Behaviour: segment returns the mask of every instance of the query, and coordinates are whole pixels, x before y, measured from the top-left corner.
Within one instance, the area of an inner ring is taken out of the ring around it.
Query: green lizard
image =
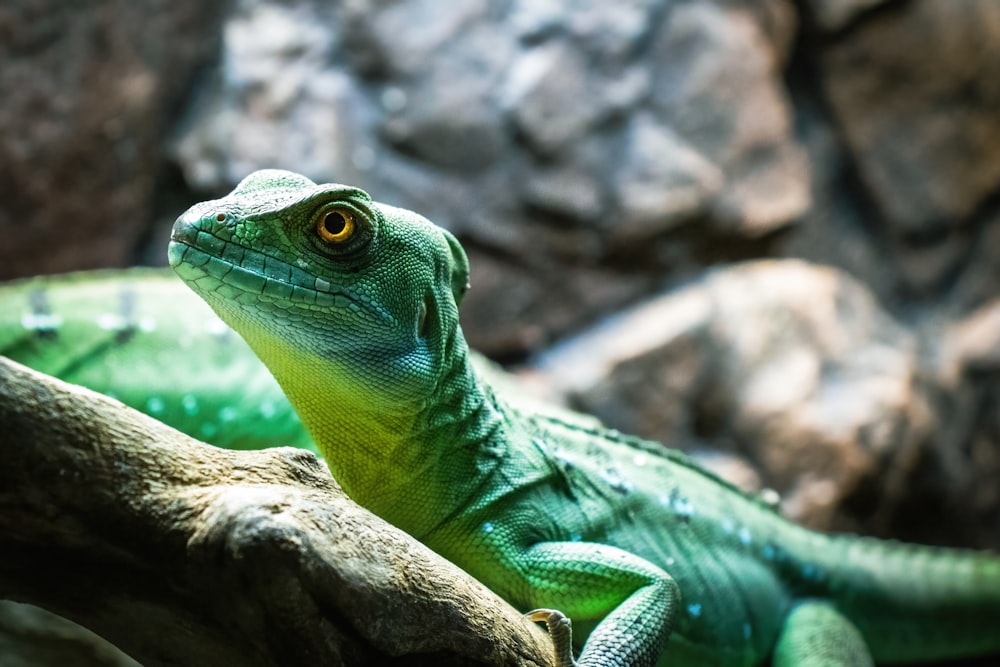
[[[318,185],[290,172],[262,171],[249,176],[227,197],[193,206],[175,225],[168,258],[179,275],[244,338],[274,374],[324,454],[334,476],[355,500],[400,526],[522,608],[542,607],[530,616],[549,623],[561,665],[572,665],[567,622],[557,608],[575,620],[578,638],[586,637],[580,665],[756,665],[772,659],[779,665],[850,665],[949,658],[1000,651],[1000,559],[989,555],[814,533],[788,523],[767,507],[665,448],[601,429],[591,421],[495,392],[472,366],[458,320],[458,305],[469,279],[467,259],[454,237],[412,212],[375,203],[361,190],[339,185]]]
[[[226,448],[253,449],[281,444],[317,450],[279,387],[246,344],[167,268],[99,271],[33,278],[0,285],[0,354],[47,373],[107,394],[201,440]]]
[[[340,185],[320,185],[291,172],[268,170],[249,175],[229,196],[193,206],[176,221],[168,254],[173,269],[245,340],[274,374],[326,458],[331,471],[350,496],[470,572],[507,599],[549,624],[561,666],[573,664],[566,613],[586,638],[579,665],[757,665],[772,657],[776,665],[854,665],[949,658],[1000,651],[1000,560],[996,556],[814,533],[784,521],[771,509],[663,447],[595,427],[593,422],[500,395],[473,368],[458,319],[458,304],[467,287],[469,263],[453,236],[412,212],[375,203],[362,190]]]

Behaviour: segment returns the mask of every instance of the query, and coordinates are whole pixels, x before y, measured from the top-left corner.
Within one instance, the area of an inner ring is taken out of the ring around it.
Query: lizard
[[[0,285],[0,354],[48,374],[102,392],[177,429],[210,444],[231,449],[255,449],[282,444],[319,452],[280,388],[242,339],[214,314],[206,303],[181,283],[170,269],[142,269],[84,271],[12,281]]]
[[[534,620],[548,624],[558,667],[687,665],[859,665],[951,659],[1000,651],[1000,558],[992,554],[814,532],[785,520],[774,508],[706,471],[678,451],[598,426],[592,419],[552,409],[494,387],[472,363],[459,319],[459,305],[468,287],[470,262],[454,235],[414,212],[376,202],[360,188],[318,183],[290,171],[262,170],[249,175],[224,197],[195,204],[174,222],[167,260],[183,281],[244,339],[274,375],[323,454],[332,474],[349,496],[469,572]]]

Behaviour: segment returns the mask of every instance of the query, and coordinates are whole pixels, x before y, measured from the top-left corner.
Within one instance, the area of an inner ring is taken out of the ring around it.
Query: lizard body
[[[241,338],[213,313],[206,303],[184,286],[168,268],[94,271],[26,279],[0,285],[0,354],[48,374],[105,393],[194,437],[225,448],[254,449],[281,444],[316,450],[314,444],[276,382]]]
[[[275,376],[321,449],[335,478],[354,499],[435,549],[522,609],[556,607],[573,619],[585,640],[580,665],[723,665],[794,664],[854,665],[949,658],[1000,651],[1000,559],[992,555],[814,533],[786,522],[767,506],[662,447],[602,429],[583,417],[561,414],[494,390],[472,366],[458,319],[458,304],[468,284],[468,261],[456,239],[415,213],[373,202],[364,191],[342,185],[318,185],[295,173],[270,170],[249,175],[229,196],[193,206],[175,224],[168,255],[173,268],[250,345]],[[540,608],[530,616],[549,623],[561,665],[573,664],[563,615]]]

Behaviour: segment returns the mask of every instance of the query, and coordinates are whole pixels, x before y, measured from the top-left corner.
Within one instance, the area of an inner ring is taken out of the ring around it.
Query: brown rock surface
[[[844,518],[844,504],[877,479],[881,486],[878,506],[890,515],[913,471],[932,422],[917,384],[916,344],[913,335],[884,312],[864,287],[840,272],[795,261],[750,263],[715,272],[703,280],[628,310],[608,323],[542,355],[533,367],[545,374],[578,405],[621,430],[682,447],[704,442],[744,455],[760,470],[764,484],[782,493],[784,511],[795,519],[820,528],[857,528],[859,517]],[[863,516],[870,529],[878,523]]]
[[[952,2],[915,0],[894,11],[882,11],[821,51],[824,85],[837,123],[857,164],[858,172],[896,234],[921,236],[958,225],[998,191],[1000,176],[1000,100],[1000,5],[990,0],[959,0]]]
[[[0,131],[0,279],[50,272],[131,264],[154,216],[155,189],[163,171],[164,139],[195,72],[211,58],[221,24],[221,5],[194,1],[137,3],[121,0],[77,4],[46,0],[11,0],[0,7]]]

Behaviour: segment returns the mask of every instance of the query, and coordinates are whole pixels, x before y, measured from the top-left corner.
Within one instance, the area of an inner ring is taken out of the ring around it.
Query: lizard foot
[[[544,622],[554,645],[556,661],[556,667],[578,667],[573,657],[572,646],[572,627],[571,620],[560,611],[551,609],[537,609],[525,614],[526,618],[534,622]]]

